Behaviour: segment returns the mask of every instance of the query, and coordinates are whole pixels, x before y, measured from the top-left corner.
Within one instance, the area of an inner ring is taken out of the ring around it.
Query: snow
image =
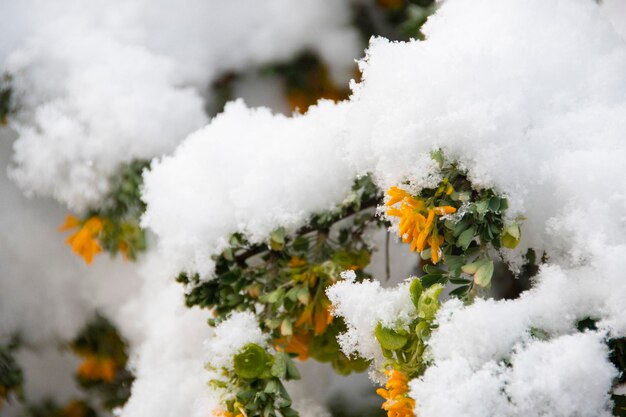
[[[433,166],[428,154],[439,147],[449,159],[459,161],[476,187],[492,187],[509,198],[509,216],[524,215],[521,245],[504,255],[516,267],[529,247],[549,256],[536,279],[535,288],[516,301],[480,301],[466,307],[454,303],[442,309],[440,326],[430,339],[435,366],[413,392],[422,416],[445,416],[449,409],[427,399],[454,377],[460,405],[474,404],[474,416],[490,409],[504,410],[501,415],[602,415],[608,406],[607,394],[614,374],[601,341],[605,335],[623,335],[626,328],[623,252],[626,248],[626,184],[622,180],[622,162],[626,156],[624,136],[626,116],[626,42],[596,3],[584,0],[517,1],[449,0],[425,26],[427,41],[402,43],[373,38],[361,66],[363,81],[353,85],[351,100],[339,104],[323,103],[302,116],[290,120],[261,109],[248,109],[240,102],[231,104],[219,118],[186,139],[172,157],[165,158],[145,175],[148,210],[143,223],[158,235],[163,255],[182,269],[198,271],[210,279],[212,268],[209,256],[222,250],[228,234],[241,230],[258,243],[280,224],[295,229],[312,213],[341,202],[352,178],[370,171],[383,189],[409,178],[417,189],[432,180]],[[365,283],[359,290],[330,292],[339,315],[361,320],[341,340],[349,353],[361,348],[372,358],[374,342],[371,329],[394,297],[372,294],[366,305],[355,301],[372,283]],[[540,380],[531,385],[527,377],[538,369],[537,361],[549,361],[555,383],[570,376],[580,383],[557,400],[555,391],[534,395],[548,383]],[[588,316],[598,319],[598,331],[576,336],[575,322]],[[530,327],[543,328],[552,338],[547,342],[529,338]],[[498,362],[508,357],[516,360],[511,376],[498,366]],[[505,398],[499,377],[511,382],[511,402]],[[555,351],[565,346],[574,353],[557,362]],[[562,401],[575,399],[580,411],[565,406]],[[484,380],[486,385],[483,396],[475,393]],[[578,364],[585,356],[594,366]],[[530,391],[517,389],[528,382]]]
[[[261,243],[276,226],[292,231],[304,224],[311,214],[341,204],[356,176],[370,172],[383,190],[409,178],[415,190],[432,182],[436,171],[428,153],[440,147],[448,158],[460,162],[476,187],[492,187],[509,198],[509,217],[525,216],[519,248],[503,255],[515,267],[529,247],[548,256],[530,290],[514,301],[478,300],[468,307],[453,299],[443,304],[429,343],[433,366],[410,384],[419,416],[610,416],[608,394],[616,371],[607,359],[606,338],[626,335],[626,187],[622,169],[626,154],[626,41],[621,6],[614,0],[602,6],[588,0],[447,0],[425,27],[426,40],[403,43],[374,38],[361,65],[362,82],[352,84],[352,98],[337,104],[323,100],[304,115],[289,117],[235,101],[209,123],[202,110],[206,85],[220,72],[283,59],[308,46],[330,61],[335,78],[345,77],[348,65],[341,57],[357,55],[345,3],[271,1],[245,14],[247,2],[205,3],[96,2],[88,8],[69,0],[59,4],[37,1],[1,6],[16,16],[0,46],[0,56],[11,73],[22,106],[13,124],[18,133],[12,176],[27,192],[53,197],[77,211],[95,203],[106,189],[105,178],[123,160],[159,157],[145,174],[143,197],[149,206],[142,223],[157,236],[160,249],[130,272],[138,281],[127,280],[118,263],[101,260],[89,272],[62,252],[62,240],[52,234],[63,215],[55,204],[31,208],[4,178],[2,185],[2,279],[0,283],[0,336],[4,338],[20,327],[33,343],[71,336],[88,313],[99,307],[115,316],[133,345],[131,364],[137,376],[130,402],[120,412],[121,417],[204,415],[216,406],[216,394],[205,384],[211,375],[202,368],[208,362],[226,367],[233,352],[250,341],[263,342],[252,315],[236,314],[213,332],[206,326],[207,312],[184,308],[182,289],[172,279],[178,271],[194,271],[212,279],[212,256],[225,248],[229,234],[240,232]],[[345,280],[328,290],[337,315],[345,318],[349,331],[339,339],[345,351],[376,359],[380,354],[372,331],[378,321],[388,324],[409,320],[412,309],[406,284],[385,290],[378,281],[352,282]],[[597,319],[597,330],[578,333],[576,322],[587,317]],[[247,37],[227,25],[236,16],[241,25],[259,36]],[[548,341],[531,337],[533,327],[546,332]]]
[[[53,197],[74,210],[80,211],[96,204],[107,190],[106,178],[123,162],[136,158],[149,159],[171,152],[184,137],[207,122],[204,107],[210,83],[226,71],[237,71],[288,59],[305,50],[315,51],[328,65],[335,82],[345,83],[353,73],[353,61],[359,54],[360,46],[356,31],[350,25],[348,1],[308,0],[296,3],[285,0],[274,0],[261,3],[244,0],[226,2],[193,0],[174,2],[166,0],[97,1],[86,4],[77,0],[64,0],[52,3],[41,0],[0,3],[0,26],[4,29],[0,49],[0,71],[10,73],[19,111],[13,123],[21,136],[15,146],[13,177],[27,193]]]

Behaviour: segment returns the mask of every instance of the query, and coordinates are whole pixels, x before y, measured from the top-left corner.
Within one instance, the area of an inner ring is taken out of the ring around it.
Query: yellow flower
[[[390,197],[386,204],[390,208],[386,211],[388,216],[397,217],[400,219],[399,226],[399,235],[404,243],[410,243],[412,251],[423,252],[427,247],[431,247],[431,259],[433,263],[438,263],[441,257],[440,247],[443,243],[443,237],[438,235],[437,223],[438,217],[456,212],[455,208],[451,206],[426,207],[423,200],[415,198],[405,191],[396,187],[392,187],[386,192]],[[398,203],[400,207],[393,207]]]
[[[98,381],[113,382],[115,379],[117,371],[117,365],[112,358],[100,357],[90,354],[86,354],[83,362],[80,366],[77,371],[78,376],[86,380],[93,381]]]
[[[379,396],[383,397],[386,401],[382,404],[381,408],[387,411],[387,417],[415,417],[414,411],[415,401],[411,398],[407,396],[408,390],[408,379],[406,375],[400,371],[396,370],[388,370],[384,373],[389,377],[385,387],[386,389],[381,388],[376,391]]]
[[[78,231],[69,237],[66,241],[75,253],[82,257],[87,264],[91,264],[93,260],[94,255],[102,251],[102,248],[98,242],[97,238],[102,230],[104,225],[102,219],[96,216],[90,218],[81,225],[79,220],[74,216],[68,215],[64,224],[58,229],[61,231],[66,231],[77,227],[81,227]]]

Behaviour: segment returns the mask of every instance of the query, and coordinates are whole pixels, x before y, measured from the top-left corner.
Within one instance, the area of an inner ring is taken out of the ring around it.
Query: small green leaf
[[[550,338],[550,334],[546,331],[542,329],[534,327],[531,327],[529,331],[530,335],[534,338],[540,340],[549,340]]]
[[[477,270],[474,276],[474,280],[478,286],[486,287],[490,284],[491,280],[494,270],[494,266],[493,261],[489,260],[484,260],[483,262]]]
[[[490,200],[481,200],[475,204],[476,210],[477,213],[482,215],[486,213],[488,209],[489,201]]]
[[[287,361],[286,356],[287,356],[284,352],[280,352],[275,355],[275,359],[273,363],[271,369],[271,375],[278,378],[283,379],[286,377],[287,367]]]
[[[479,260],[462,266],[461,268],[463,272],[470,275],[474,275],[477,271],[481,264],[482,260]]]
[[[290,399],[282,397],[280,397],[275,400],[275,406],[278,408],[283,408],[291,406],[292,403]]]
[[[495,213],[498,213],[500,209],[501,203],[501,199],[497,197],[493,196],[489,201],[488,206],[489,210]]]
[[[270,236],[270,246],[271,250],[275,251],[279,251],[283,249],[285,244],[285,239],[286,233],[284,228],[280,227],[272,232]]]
[[[310,245],[309,239],[306,238],[302,236],[301,236],[294,240],[292,245],[295,251],[304,252],[308,250]]]
[[[469,247],[475,236],[476,230],[477,229],[473,226],[464,231],[460,234],[457,240],[457,246],[458,246],[464,250],[465,250]]]
[[[291,358],[287,357],[286,363],[287,367],[286,378],[288,380],[296,380],[301,378],[300,374],[295,364]]]
[[[247,404],[249,402],[253,399],[255,395],[255,391],[251,390],[243,390],[245,391],[240,391],[236,393],[237,400],[243,404]]]
[[[458,237],[461,233],[469,228],[472,222],[472,218],[469,216],[465,216],[464,218],[455,224],[453,231],[454,237]]]
[[[268,303],[273,304],[280,300],[284,295],[284,290],[283,288],[279,288],[268,295],[267,300]]]
[[[468,285],[464,285],[455,289],[450,292],[450,296],[461,297],[465,295],[469,290],[470,286]]]
[[[421,321],[416,325],[415,329],[415,333],[423,342],[427,341],[430,336],[431,331],[430,327],[426,321]]]
[[[265,387],[266,388],[262,391],[268,394],[275,394],[279,392],[279,386],[276,380],[275,379],[271,379],[266,383]]]
[[[299,302],[305,305],[309,304],[310,296],[309,289],[306,287],[300,287],[297,292],[297,298]]]
[[[428,288],[437,283],[442,283],[444,280],[442,275],[438,274],[426,274],[420,278],[423,288]]]
[[[285,318],[281,323],[280,330],[281,335],[285,336],[289,336],[293,334],[292,325],[291,321],[289,318]]]
[[[505,229],[501,239],[502,245],[507,248],[514,249],[519,243],[521,235],[521,231],[519,226],[517,223],[513,223]]]
[[[238,354],[234,355],[234,369],[236,374],[240,377],[250,379],[254,379],[260,377],[267,369],[271,358],[263,348],[256,344],[250,343],[243,347]]]
[[[397,350],[402,348],[407,343],[409,339],[406,335],[402,335],[395,331],[395,330],[384,327],[379,322],[375,330],[375,335],[383,349],[392,350]]]
[[[423,319],[427,321],[433,320],[438,309],[439,308],[438,297],[443,290],[443,286],[439,284],[436,284],[423,291],[420,297],[418,304],[418,316]]]
[[[419,299],[423,290],[422,286],[422,282],[418,279],[414,279],[411,283],[409,288],[410,292],[411,299],[416,309],[418,306]]]
[[[430,155],[433,160],[438,163],[438,164],[440,168],[442,167],[444,163],[444,159],[443,152],[441,149],[439,149],[431,151]]]

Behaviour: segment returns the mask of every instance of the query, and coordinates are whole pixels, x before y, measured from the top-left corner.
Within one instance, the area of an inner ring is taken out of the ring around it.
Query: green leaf
[[[278,408],[283,408],[291,406],[292,403],[290,399],[282,397],[280,397],[275,400],[275,406]]]
[[[383,349],[392,350],[396,350],[400,349],[405,346],[409,339],[408,336],[400,334],[394,330],[384,327],[379,322],[375,330],[375,335]]]
[[[416,309],[418,306],[419,299],[423,290],[422,283],[420,279],[414,279],[411,283],[409,288],[411,299]]]
[[[308,304],[310,300],[310,296],[309,289],[306,287],[299,287],[298,291],[297,292],[297,297],[298,301],[304,305]]]
[[[420,278],[423,288],[428,288],[437,283],[441,283],[444,281],[443,276],[444,275],[436,274],[426,274]]]
[[[270,246],[271,250],[275,251],[279,251],[283,249],[285,244],[285,240],[286,232],[284,228],[280,227],[272,232],[270,236]]]
[[[253,390],[243,390],[245,391],[240,391],[236,393],[237,400],[243,404],[247,404],[253,399],[255,395],[255,391]]]
[[[267,300],[268,303],[273,304],[280,300],[284,295],[284,290],[283,288],[279,288],[268,295]]]
[[[287,367],[286,378],[288,380],[296,380],[301,378],[300,374],[295,364],[291,358],[287,357],[286,363]]]
[[[285,336],[289,336],[293,334],[292,325],[291,320],[288,318],[284,318],[282,322],[281,321],[280,331],[281,335]]]
[[[461,256],[446,255],[444,262],[450,271],[454,271],[462,267],[465,261],[465,257]]]
[[[438,298],[444,288],[441,284],[437,284],[430,287],[423,292],[420,297],[418,304],[418,316],[423,319],[428,321],[433,320],[437,311],[439,307]]]
[[[285,379],[287,370],[287,361],[286,356],[287,356],[284,352],[280,352],[275,355],[275,359],[272,365],[271,370],[271,375],[281,379]]]
[[[493,261],[489,260],[484,260],[477,270],[474,276],[474,280],[478,286],[486,287],[489,286],[494,270],[494,265]]]
[[[415,329],[415,333],[423,342],[427,341],[430,336],[431,330],[429,324],[425,321],[421,321],[416,325]]]
[[[300,236],[294,240],[292,245],[294,249],[295,250],[301,252],[306,252],[309,248],[310,244],[309,239],[306,238],[302,236]]]
[[[477,271],[483,261],[484,260],[479,260],[462,266],[461,268],[463,272],[470,275],[474,275]]]
[[[279,386],[276,380],[275,379],[271,379],[266,383],[265,387],[266,388],[262,391],[268,394],[275,394],[279,392]]]
[[[450,292],[450,296],[461,297],[465,295],[469,290],[470,286],[468,285],[463,285],[465,286],[461,286],[455,289]]]
[[[425,264],[427,265],[424,265],[423,269],[426,274],[442,274],[446,272],[446,271],[442,269],[430,264]]]
[[[263,348],[256,344],[250,343],[243,347],[238,354],[234,355],[234,368],[235,372],[240,378],[253,379],[260,377],[268,368],[271,357]]]
[[[453,231],[455,237],[458,237],[461,233],[469,228],[472,222],[472,218],[469,216],[465,216],[464,218],[455,224]]]
[[[477,229],[473,226],[464,231],[460,234],[457,240],[457,246],[458,246],[464,250],[465,250],[469,247],[475,236],[476,230]]]
[[[534,327],[531,327],[529,330],[530,335],[534,338],[540,340],[549,340],[550,338],[550,334],[546,331],[542,329]]]
[[[485,214],[487,212],[489,204],[489,200],[481,200],[475,204],[476,210],[477,213],[481,215]]]
[[[505,229],[501,239],[502,245],[503,246],[510,249],[514,249],[519,243],[521,236],[521,231],[519,226],[517,223],[513,223]]]
[[[440,149],[435,150],[431,151],[430,155],[433,160],[437,162],[440,168],[443,167],[444,161],[443,151]]]
[[[501,203],[501,199],[497,197],[493,196],[489,201],[488,206],[489,210],[495,213],[498,213],[500,209]]]

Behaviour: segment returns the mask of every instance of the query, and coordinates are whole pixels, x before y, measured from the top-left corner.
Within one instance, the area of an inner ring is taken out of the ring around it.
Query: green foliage
[[[301,378],[299,372],[289,355],[283,352],[272,354],[256,344],[250,343],[245,346],[233,357],[234,371],[222,370],[227,380],[211,380],[211,384],[219,388],[227,388],[231,392],[236,392],[236,397],[226,400],[225,404],[228,412],[234,415],[244,415],[250,417],[295,417],[299,414],[291,407],[292,401],[282,382]]]
[[[138,254],[146,249],[146,239],[144,230],[140,226],[139,221],[146,208],[145,204],[141,199],[141,188],[143,184],[142,171],[148,167],[149,161],[135,160],[129,163],[121,165],[116,174],[109,179],[110,185],[110,190],[98,208],[89,210],[82,223],[90,218],[96,217],[102,220],[103,227],[97,238],[103,249],[114,255],[120,252],[128,259],[135,260]]]
[[[324,290],[338,280],[342,271],[352,269],[360,280],[367,276],[362,270],[370,263],[371,251],[364,240],[364,233],[370,226],[379,226],[383,223],[376,217],[375,208],[382,200],[382,196],[368,176],[356,180],[348,197],[335,209],[313,215],[306,226],[292,233],[280,228],[273,231],[263,243],[250,243],[243,234],[236,233],[231,236],[228,248],[215,258],[215,278],[201,281],[199,274],[181,273],[176,280],[188,287],[185,304],[212,309],[215,316],[208,324],[215,325],[235,311],[252,311],[257,315],[261,327],[279,352],[273,355],[254,343],[247,345],[234,358],[234,372],[224,371],[228,381],[214,380],[212,384],[237,393],[235,399],[226,401],[227,411],[234,416],[241,414],[249,416],[296,416],[282,381],[299,377],[291,356],[297,356],[303,360],[311,357],[317,361],[330,363],[339,374],[365,371],[370,363],[360,358],[350,358],[342,353],[336,339],[339,333],[346,330],[344,322],[330,316],[330,303]]]
[[[71,401],[63,407],[51,400],[45,400],[39,403],[27,406],[22,417],[98,417],[98,413],[87,402],[80,400]]]
[[[383,36],[392,40],[426,39],[421,29],[427,18],[437,10],[436,0],[376,0],[369,2],[357,2],[352,4],[353,12],[353,23],[359,31],[363,42],[367,43],[372,36]]]
[[[329,313],[330,303],[325,293],[326,288],[335,282],[344,270],[353,269],[359,280],[367,276],[362,270],[370,263],[371,250],[362,238],[367,227],[381,224],[373,209],[381,200],[380,194],[369,177],[363,177],[356,180],[349,196],[336,209],[314,215],[306,226],[291,234],[282,228],[275,229],[264,244],[250,244],[242,234],[232,234],[229,247],[216,258],[215,279],[204,281],[196,274],[181,273],[177,280],[191,288],[186,297],[186,305],[212,308],[216,317],[209,323],[213,325],[235,311],[253,311],[258,315],[261,326],[275,341],[278,346],[305,359],[310,356],[319,361],[330,362],[337,371],[343,374],[367,369],[367,362],[358,358],[350,359],[341,352],[335,336],[346,328],[342,320],[332,318]]]
[[[10,394],[15,394],[18,399],[23,399],[23,373],[12,354],[13,346],[5,345],[0,345],[0,410],[5,399],[8,399]]]
[[[516,247],[521,237],[520,218],[505,224],[504,216],[508,206],[507,199],[492,189],[478,189],[469,180],[467,174],[454,163],[447,163],[442,151],[434,151],[431,156],[439,164],[441,179],[435,187],[422,189],[413,199],[423,204],[426,210],[439,210],[448,206],[454,209],[454,213],[435,216],[435,224],[429,235],[443,238],[440,248],[429,247],[421,252],[422,259],[439,261],[436,265],[428,264],[424,266],[424,275],[422,279],[422,285],[427,288],[435,284],[445,285],[449,282],[456,286],[450,295],[470,301],[479,288],[489,288],[494,271],[494,264],[491,253],[500,249]],[[432,250],[440,250],[440,256],[433,257]]]
[[[13,94],[12,89],[10,85],[11,79],[10,75],[6,74],[0,79],[0,127],[6,125],[8,122],[8,116],[14,111],[12,98]]]
[[[88,391],[96,393],[101,402],[103,407],[109,410],[124,405],[130,396],[130,390],[134,377],[126,367],[128,358],[127,351],[127,345],[113,324],[101,315],[97,315],[94,319],[87,323],[70,345],[73,351],[85,360],[76,374],[76,378],[80,386]],[[110,377],[104,373],[88,369],[93,362],[108,364],[114,372]]]
[[[383,364],[383,368],[391,368],[399,370],[410,378],[414,378],[420,376],[426,368],[427,364],[424,354],[432,330],[436,326],[432,323],[440,304],[438,298],[444,288],[440,285],[433,285],[422,291],[423,283],[421,278],[415,278],[409,288],[415,309],[414,319],[408,323],[398,323],[393,327],[385,327],[379,322],[375,330],[375,336],[379,343],[386,360]]]

